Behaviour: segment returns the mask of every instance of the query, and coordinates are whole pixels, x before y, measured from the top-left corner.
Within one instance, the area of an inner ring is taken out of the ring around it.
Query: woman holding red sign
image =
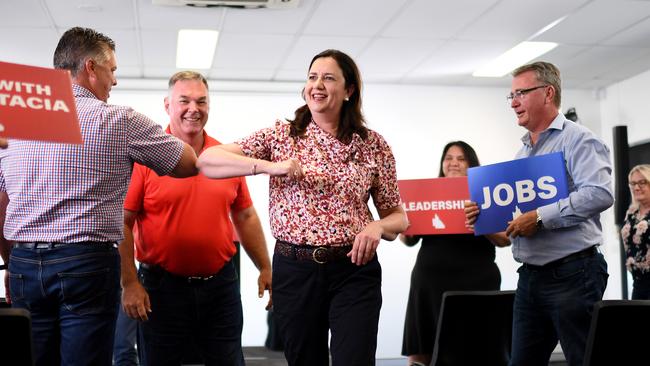
[[[442,296],[445,291],[456,290],[499,290],[501,279],[499,270],[495,262],[495,250],[494,245],[507,246],[509,242],[500,241],[490,235],[484,236],[475,236],[471,234],[447,234],[443,235],[408,236],[400,235],[400,240],[409,246],[422,242],[411,277],[411,284],[407,308],[403,340],[402,354],[408,356],[409,366],[430,365],[434,346],[438,316],[442,301]],[[439,177],[455,177],[466,176],[468,168],[480,165],[476,152],[470,145],[462,141],[452,141],[444,147],[440,165]]]

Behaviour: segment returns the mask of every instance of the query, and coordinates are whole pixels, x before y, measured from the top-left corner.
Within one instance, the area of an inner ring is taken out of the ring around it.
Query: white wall
[[[448,141],[463,139],[475,148],[483,165],[512,159],[520,144],[519,139],[525,131],[518,126],[505,98],[509,88],[430,87],[395,85],[367,85],[364,94],[364,111],[370,127],[383,135],[392,147],[397,160],[398,179],[408,179],[436,177],[442,148]],[[212,93],[210,120],[206,128],[210,134],[224,142],[229,142],[273,123],[275,118],[291,117],[295,108],[302,104],[298,86],[295,93]],[[383,304],[379,328],[377,356],[381,358],[400,356],[404,315],[411,271],[419,247],[409,248],[396,241],[381,243],[378,253],[383,269]],[[267,331],[264,307],[266,301],[256,297],[256,272],[249,260],[242,260],[242,296],[245,318],[243,341],[247,346],[258,346],[263,344]],[[110,102],[131,105],[163,124],[168,120],[162,105],[163,91],[149,92],[114,92]],[[564,91],[565,108],[576,107],[583,123],[598,133],[601,125],[599,103],[589,91]],[[264,176],[248,177],[250,190],[263,223],[270,252],[274,243],[268,225],[268,181]],[[513,261],[509,248],[497,249],[497,261],[502,273],[502,289],[515,289],[517,264]]]

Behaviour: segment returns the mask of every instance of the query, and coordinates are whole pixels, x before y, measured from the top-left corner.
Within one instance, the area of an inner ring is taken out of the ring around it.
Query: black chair
[[[1,359],[1,363],[14,366],[33,366],[31,319],[29,311],[17,308],[0,308],[0,349],[4,350]]]
[[[512,335],[512,320],[514,297],[515,291],[447,291],[443,295],[431,365],[435,366],[488,365],[492,366],[507,365],[510,358],[510,354]]]
[[[591,324],[585,351],[584,366],[617,365],[647,365],[649,358],[646,352],[648,345],[647,331],[650,327],[650,300],[605,300],[595,303]]]

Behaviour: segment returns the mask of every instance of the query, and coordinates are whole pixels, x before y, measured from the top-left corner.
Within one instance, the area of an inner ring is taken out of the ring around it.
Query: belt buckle
[[[319,264],[323,264],[327,263],[327,260],[319,260],[317,257],[319,252],[323,251],[323,255],[327,253],[327,248],[320,246],[316,248],[315,248],[312,253],[312,257],[315,262]]]

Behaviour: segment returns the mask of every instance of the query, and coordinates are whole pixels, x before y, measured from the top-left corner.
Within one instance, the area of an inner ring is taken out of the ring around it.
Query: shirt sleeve
[[[388,209],[399,205],[401,201],[396,175],[396,162],[391,149],[383,137],[378,134],[374,133],[374,145],[376,159],[377,169],[371,188],[371,194],[373,198],[373,202],[377,209]]]
[[[539,211],[545,228],[554,229],[574,226],[599,214],[611,206],[614,200],[612,191],[611,176],[612,169],[609,159],[609,150],[604,143],[589,132],[581,132],[568,139],[564,148],[564,154],[570,182],[574,187],[566,198],[562,199],[555,203],[541,207]]]
[[[124,209],[135,212],[141,211],[143,203],[144,197],[144,191],[145,173],[147,168],[141,165],[136,163],[134,165],[130,183],[126,196],[124,203]]]
[[[127,128],[129,141],[129,155],[133,161],[139,163],[152,169],[160,176],[167,175],[176,167],[181,158],[184,146],[182,142],[173,136],[164,132],[161,126],[157,124],[152,120],[136,111],[130,110],[129,115]]]
[[[278,140],[288,138],[289,124],[276,121],[276,125],[273,127],[266,128],[259,130],[247,137],[241,139],[235,142],[242,150],[245,155],[253,158],[271,161],[272,157],[272,150]]]
[[[239,183],[236,197],[234,201],[231,206],[232,211],[239,211],[251,207],[253,204],[247,185],[245,177],[239,177]]]

